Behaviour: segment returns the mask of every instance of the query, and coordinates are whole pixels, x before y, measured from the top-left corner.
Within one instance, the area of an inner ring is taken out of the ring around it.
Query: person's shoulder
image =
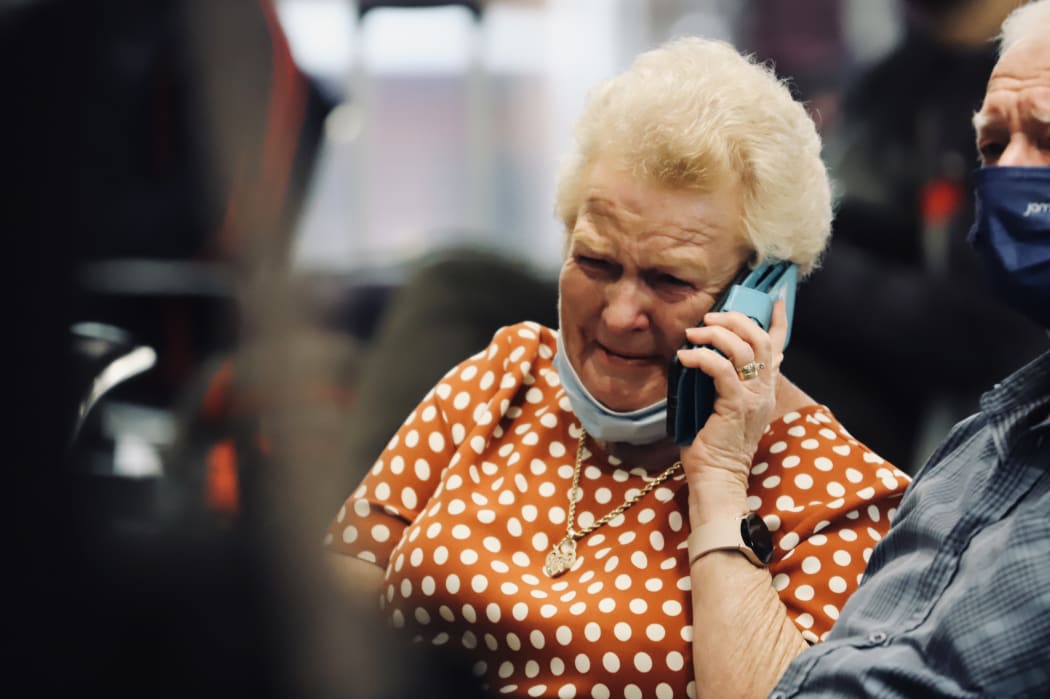
[[[442,398],[448,391],[441,386],[466,382],[472,383],[480,375],[481,379],[477,387],[483,392],[510,388],[521,383],[530,383],[534,375],[545,372],[552,364],[557,345],[557,335],[554,330],[533,321],[523,321],[497,329],[488,345],[450,370],[435,389]]]
[[[547,359],[551,359],[557,347],[557,333],[552,329],[533,321],[524,321],[499,328],[495,333],[488,349],[480,354],[488,353],[490,357],[502,356],[509,352],[515,361],[522,358],[538,356]]]
[[[782,463],[784,467],[791,468],[804,459],[816,465],[816,470],[829,477],[838,478],[843,472],[848,481],[855,483],[872,480],[882,481],[889,491],[899,490],[910,481],[910,476],[851,434],[826,405],[811,403],[788,412],[771,422],[759,447],[760,453],[769,458],[771,467],[775,461]]]

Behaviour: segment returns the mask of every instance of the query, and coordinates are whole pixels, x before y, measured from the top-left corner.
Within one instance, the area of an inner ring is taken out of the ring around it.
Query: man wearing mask
[[[863,583],[843,609],[826,642],[805,650],[793,660],[770,697],[1046,697],[1050,691],[1050,510],[1050,350],[984,393],[978,413],[958,424],[917,475],[903,499],[891,530],[872,552]],[[1011,13],[1002,26],[1000,54],[974,122],[982,165],[975,178],[977,214],[969,239],[988,272],[988,280],[1003,302],[1050,329],[1050,0],[1034,0]],[[968,351],[966,346],[942,347],[945,353]]]
[[[997,303],[982,282],[979,260],[965,238],[974,217],[972,196],[974,165],[978,159],[971,126],[959,116],[977,111],[998,55],[994,40],[1005,17],[1025,0],[903,0],[904,34],[893,50],[852,79],[843,94],[841,114],[828,130],[824,151],[835,182],[837,201],[832,240],[820,270],[799,287],[792,350],[784,360],[801,385],[843,415],[852,432],[901,469],[912,473],[924,462],[952,425],[977,410],[980,395],[993,383],[1029,362],[1047,346],[1045,334],[1025,317]],[[965,346],[969,351],[945,352],[945,347]]]
[[[735,549],[702,552],[692,562],[693,609],[713,609],[712,620],[722,632],[693,637],[693,656],[704,661],[696,676],[704,696],[788,699],[827,697],[909,698],[1046,697],[1050,681],[1050,364],[1050,350],[1044,353],[983,394],[979,412],[956,425],[912,480],[884,538],[861,555],[868,562],[860,586],[842,608],[823,642],[810,646],[791,629],[773,632],[768,621],[779,600],[770,594],[768,607],[756,606],[753,586],[738,584],[752,564]],[[1050,331],[1050,40],[1050,0],[1035,0],[1013,10],[1004,22],[1000,57],[991,74],[980,109],[974,119],[983,166],[973,181],[978,210],[969,238],[987,271],[991,287],[1004,303]],[[847,565],[850,556],[834,556],[826,563],[809,558],[801,565],[816,569]],[[969,352],[966,343],[943,346],[944,354]],[[772,586],[779,591],[793,581],[778,575]],[[822,545],[837,547],[841,537],[828,533]],[[756,573],[753,585],[769,586]],[[747,610],[736,600],[750,598]],[[1002,353],[1016,352],[1007,344]]]

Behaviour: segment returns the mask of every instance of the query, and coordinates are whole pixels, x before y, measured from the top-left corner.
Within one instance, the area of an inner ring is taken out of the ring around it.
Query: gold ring
[[[753,379],[757,377],[761,369],[765,368],[765,364],[761,362],[753,362],[748,363],[743,366],[736,369],[739,378],[743,381]]]

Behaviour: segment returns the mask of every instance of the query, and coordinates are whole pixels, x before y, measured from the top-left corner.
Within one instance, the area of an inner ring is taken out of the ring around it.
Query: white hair
[[[1013,10],[1003,22],[1001,32],[999,37],[1000,45],[999,51],[1001,55],[1009,49],[1022,41],[1035,40],[1050,41],[1050,0],[1033,0]]]
[[[829,237],[832,212],[829,176],[821,157],[821,143],[813,121],[772,69],[723,42],[692,38],[677,39],[640,55],[628,71],[592,89],[575,130],[575,144],[565,161],[558,180],[556,211],[571,232],[582,200],[588,169],[598,159],[612,159],[640,179],[678,188],[709,190],[726,181],[739,182],[743,193],[743,209],[739,233],[754,252],[754,263],[773,258],[797,262],[803,275],[814,269]]]

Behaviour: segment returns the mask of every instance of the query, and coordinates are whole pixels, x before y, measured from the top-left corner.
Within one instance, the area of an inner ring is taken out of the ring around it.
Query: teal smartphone
[[[798,275],[798,265],[785,261],[771,261],[752,269],[743,270],[713,307],[712,311],[741,311],[768,332],[774,303],[779,299],[784,299],[788,321],[788,332],[784,342],[786,347],[790,337]],[[682,366],[676,355],[671,361],[668,376],[667,433],[674,438],[676,444],[683,446],[691,444],[713,410],[716,395],[713,380],[700,370]],[[682,348],[696,348],[696,344],[685,342]]]

